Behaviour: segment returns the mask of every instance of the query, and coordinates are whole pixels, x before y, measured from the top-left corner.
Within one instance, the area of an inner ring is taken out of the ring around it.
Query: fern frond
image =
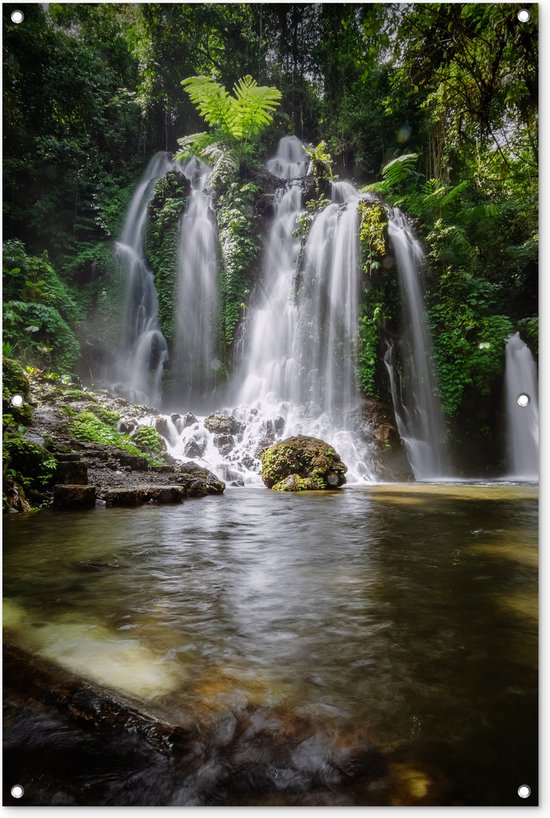
[[[406,179],[413,170],[419,154],[413,153],[399,156],[384,166],[381,172],[385,182],[391,187],[398,185]]]
[[[207,124],[215,127],[219,126],[230,131],[232,101],[225,87],[211,77],[203,76],[192,76],[181,82],[183,86],[195,106]]]
[[[237,139],[248,139],[254,137],[270,124],[273,118],[273,112],[278,106],[282,95],[280,91],[274,87],[258,86],[256,81],[248,74],[236,83],[233,90],[234,96],[231,100],[231,108],[230,112],[231,122],[230,131],[232,136]]]
[[[210,178],[213,184],[219,178],[229,177],[238,170],[239,166],[238,160],[231,148],[221,141],[216,141],[207,146],[201,155],[211,168]]]
[[[207,132],[200,132],[177,139],[180,149],[178,152],[174,154],[174,160],[179,161],[184,161],[193,155],[202,156],[203,152],[213,141],[213,135]]]

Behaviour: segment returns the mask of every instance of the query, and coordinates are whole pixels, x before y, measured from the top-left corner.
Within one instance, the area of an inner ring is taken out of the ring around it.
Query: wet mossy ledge
[[[164,439],[155,428],[140,423],[144,417],[159,414],[149,407],[132,404],[105,391],[87,389],[77,380],[23,365],[12,359],[3,358],[3,512],[25,512],[52,507],[58,510],[122,506],[133,507],[147,503],[161,504],[179,502],[186,498],[223,493],[226,484],[215,475],[193,461],[177,461],[167,453]],[[14,400],[16,394],[22,401]]]
[[[301,491],[337,489],[346,482],[347,467],[332,446],[318,438],[302,435],[298,435],[278,442],[264,450],[260,455],[262,467],[261,475],[266,487],[276,491]]]

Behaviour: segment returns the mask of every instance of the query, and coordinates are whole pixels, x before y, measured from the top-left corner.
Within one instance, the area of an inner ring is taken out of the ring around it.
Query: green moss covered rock
[[[347,468],[332,446],[317,438],[301,435],[283,440],[264,450],[260,456],[262,467],[262,478],[267,487],[280,491],[294,491],[335,489],[347,482],[345,476]]]

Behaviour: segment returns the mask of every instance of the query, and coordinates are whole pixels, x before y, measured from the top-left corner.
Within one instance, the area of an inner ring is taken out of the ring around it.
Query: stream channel
[[[521,784],[531,787],[530,804],[537,804],[537,617],[537,486],[526,484],[438,483],[350,485],[336,492],[276,493],[257,488],[228,488],[224,496],[189,500],[178,506],[11,515],[4,522],[4,628],[7,641],[178,722],[195,724],[202,743],[188,764],[178,764],[129,733],[107,736],[50,705],[34,705],[20,689],[6,694],[4,804],[14,804],[8,789],[17,782],[26,790],[18,805],[467,805],[503,806],[523,803],[516,792]]]

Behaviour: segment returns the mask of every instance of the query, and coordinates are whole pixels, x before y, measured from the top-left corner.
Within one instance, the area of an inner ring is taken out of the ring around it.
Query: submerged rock
[[[291,491],[334,489],[346,483],[345,475],[347,467],[331,445],[317,438],[300,435],[283,440],[264,450],[260,455],[262,466],[262,478],[267,487],[275,490]]]

